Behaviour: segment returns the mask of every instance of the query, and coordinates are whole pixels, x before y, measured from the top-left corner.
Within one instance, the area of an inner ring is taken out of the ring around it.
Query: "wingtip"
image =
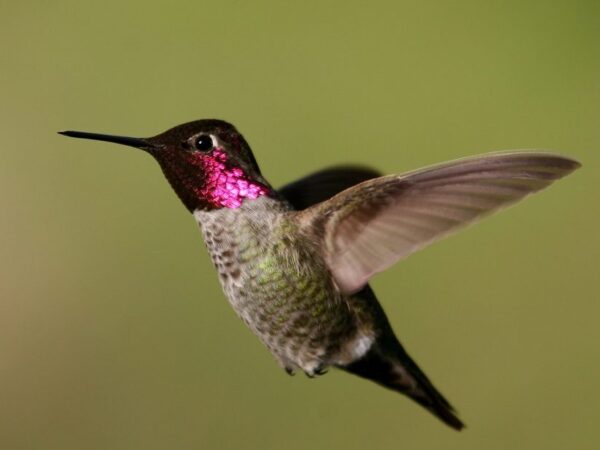
[[[554,162],[558,166],[560,166],[570,170],[570,171],[578,169],[583,165],[575,158],[562,154],[547,150],[521,150],[523,151],[507,152],[507,154],[512,154],[526,158],[529,156],[545,160],[549,163]],[[503,152],[499,152],[498,155],[502,155]]]
[[[582,167],[582,163],[576,159],[566,156],[558,154],[549,154],[553,159],[556,163],[556,167],[562,172],[560,176],[565,176],[569,174]]]
[[[569,156],[543,149],[525,149],[523,150],[516,150],[487,153],[491,158],[499,162],[505,161],[510,163],[510,161],[520,164],[524,163],[525,165],[537,166],[554,172],[557,178],[561,178],[569,174],[578,169],[582,166],[581,162]],[[483,157],[487,156],[484,153]]]
[[[573,170],[576,170],[582,167],[582,163],[578,160],[571,158],[565,158],[568,159],[570,161],[573,167]]]

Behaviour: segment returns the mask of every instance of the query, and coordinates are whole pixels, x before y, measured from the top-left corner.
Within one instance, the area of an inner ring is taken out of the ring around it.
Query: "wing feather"
[[[579,163],[568,158],[542,152],[513,152],[491,154],[463,159],[401,175],[386,176],[366,181],[345,190],[328,200],[313,206],[299,214],[308,231],[318,238],[325,247],[327,263],[340,289],[346,293],[353,293],[362,288],[373,274],[383,271],[396,262],[425,247],[429,244],[512,204],[560,179],[579,167]]]

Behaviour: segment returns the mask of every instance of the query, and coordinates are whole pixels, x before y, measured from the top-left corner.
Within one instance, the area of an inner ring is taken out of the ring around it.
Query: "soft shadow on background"
[[[597,1],[321,2],[170,2],[162,6],[146,2],[101,1],[96,5],[62,2],[5,2],[0,9],[0,202],[0,273],[0,449],[366,449],[594,449],[600,445],[599,275],[600,93],[600,5]],[[582,161],[583,169],[520,205],[410,258],[374,280],[374,287],[405,346],[459,411],[469,428],[454,433],[409,400],[363,380],[333,371],[321,378],[288,377],[230,309],[220,289],[194,221],[172,193],[152,158],[130,148],[61,138],[55,131],[70,129],[148,136],[184,121],[213,116],[234,122],[249,140],[266,176],[277,186],[328,164],[359,161],[389,173],[483,152],[519,148],[548,148]]]

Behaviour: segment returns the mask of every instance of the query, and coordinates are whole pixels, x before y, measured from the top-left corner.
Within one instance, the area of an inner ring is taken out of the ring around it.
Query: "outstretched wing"
[[[326,261],[340,290],[348,294],[358,291],[366,284],[370,277],[429,244],[514,203],[562,178],[580,166],[578,162],[561,156],[538,152],[512,152],[491,154],[467,158],[401,175],[386,176],[363,182],[299,213],[305,231],[324,246]]]

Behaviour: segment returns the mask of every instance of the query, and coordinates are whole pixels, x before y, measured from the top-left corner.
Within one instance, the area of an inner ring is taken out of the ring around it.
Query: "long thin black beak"
[[[142,149],[148,150],[155,147],[155,146],[147,140],[142,138],[138,138],[121,136],[109,135],[75,131],[63,131],[57,133],[71,137],[103,141],[115,143]]]

